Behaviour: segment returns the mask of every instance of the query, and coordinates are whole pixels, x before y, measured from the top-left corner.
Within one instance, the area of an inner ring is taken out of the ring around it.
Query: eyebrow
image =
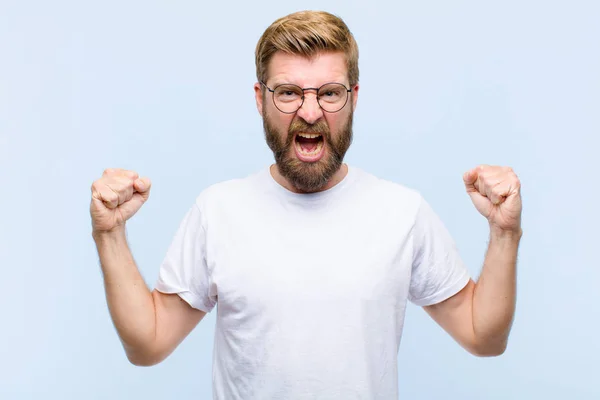
[[[273,88],[280,85],[288,85],[293,84],[293,83],[286,81],[274,81],[271,85]],[[299,86],[298,84],[297,86]]]
[[[280,81],[276,80],[270,85],[268,85],[272,88],[274,88],[280,85],[294,85],[299,87],[303,87],[301,85],[297,84],[287,81]],[[334,81],[329,81],[325,82],[320,85],[313,87],[314,88],[318,88],[326,84],[333,83],[338,83],[342,84],[347,87],[351,86],[348,84],[346,84],[344,80],[340,81],[338,81],[332,80]],[[265,84],[266,86],[266,81]]]

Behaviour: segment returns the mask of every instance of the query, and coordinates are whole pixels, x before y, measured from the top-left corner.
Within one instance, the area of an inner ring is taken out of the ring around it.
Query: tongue
[[[319,140],[318,138],[312,139],[298,137],[298,141],[302,150],[305,152],[311,152],[315,150],[317,146]]]
[[[315,150],[317,146],[317,142],[300,142],[300,145],[303,151],[306,152],[311,152]]]

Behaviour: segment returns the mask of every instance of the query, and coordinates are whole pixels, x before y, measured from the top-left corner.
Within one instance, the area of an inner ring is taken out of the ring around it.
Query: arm
[[[470,281],[465,288],[455,295],[440,303],[424,307],[425,311],[464,348],[471,353],[478,356],[496,356],[502,354],[506,348],[515,310],[516,298],[516,268],[517,252],[520,240],[520,235],[512,235],[492,234],[485,259],[481,274],[477,283]]]
[[[92,233],[98,252],[103,275],[107,301],[110,314],[128,358],[133,364],[148,366],[158,363],[168,356],[199,322],[206,313],[192,308],[177,295],[169,295],[149,290],[139,272],[127,243],[125,223],[142,207],[149,197],[151,183],[148,178],[140,178],[136,172],[119,169],[106,169],[101,178],[93,182],[90,209],[93,229]]]
[[[107,301],[111,317],[128,358],[133,365],[150,366],[159,363],[172,353],[175,349],[200,321],[206,313],[192,307],[175,294],[166,294],[155,291],[150,291],[139,272],[127,243],[125,227],[115,231],[93,234],[98,251],[102,270]]]
[[[431,317],[460,344],[471,353],[480,356],[497,356],[505,351],[515,312],[516,296],[516,267],[518,250],[522,234],[521,223],[521,213],[520,182],[510,168],[481,166],[466,173],[464,177],[466,189],[478,211],[487,218],[490,226],[490,239],[482,271],[477,283],[471,281],[457,294],[442,302],[424,308]]]

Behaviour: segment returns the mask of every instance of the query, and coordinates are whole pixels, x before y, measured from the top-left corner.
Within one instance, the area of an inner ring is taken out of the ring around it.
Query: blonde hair
[[[342,19],[332,14],[321,11],[300,11],[278,19],[271,24],[262,35],[256,47],[255,58],[257,78],[260,82],[266,82],[268,77],[268,66],[271,59],[278,50],[285,53],[299,55],[310,58],[321,52],[341,52],[345,53],[350,86],[356,85],[359,79],[358,56],[358,46],[351,32]]]

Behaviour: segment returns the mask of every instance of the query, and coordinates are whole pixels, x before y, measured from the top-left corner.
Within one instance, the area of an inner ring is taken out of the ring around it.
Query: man
[[[254,87],[257,107],[263,118],[266,140],[274,154],[275,164],[245,178],[218,183],[202,191],[185,216],[161,266],[156,288],[150,292],[140,275],[126,241],[125,224],[148,199],[151,181],[131,171],[110,168],[92,186],[91,217],[104,278],[109,309],[128,358],[134,365],[155,365],[170,355],[206,314],[218,306],[214,359],[213,390],[215,399],[397,399],[397,356],[407,300],[421,306],[466,350],[477,356],[497,356],[505,351],[515,307],[515,266],[521,231],[520,181],[510,168],[480,165],[463,175],[465,187],[477,210],[489,220],[490,242],[480,278],[476,284],[468,275],[450,235],[426,201],[414,190],[376,177],[342,162],[352,140],[352,119],[358,98],[358,48],[344,21],[325,12],[299,12],[275,21],[264,33],[256,48],[257,82]]]

